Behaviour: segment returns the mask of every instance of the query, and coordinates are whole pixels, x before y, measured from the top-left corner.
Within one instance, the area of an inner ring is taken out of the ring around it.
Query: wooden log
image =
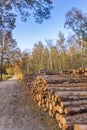
[[[70,124],[66,124],[62,126],[62,130],[73,130],[74,128],[74,124],[72,123],[68,123]]]
[[[58,84],[55,88],[55,84],[54,87],[48,87],[48,90],[50,94],[53,94],[58,91],[58,92],[61,91],[61,92],[65,91],[69,92],[67,91],[74,91],[72,92],[77,91],[87,91],[87,84],[84,85],[86,86],[78,87],[72,86],[72,88],[68,86],[64,86],[64,88],[62,84],[61,88]]]
[[[58,108],[58,112],[62,114],[64,113],[64,111],[62,107],[60,105]]]
[[[61,122],[58,122],[58,125],[61,130],[62,126]]]
[[[56,115],[56,107],[53,107],[52,111],[54,115],[55,118]]]
[[[68,95],[62,95],[60,96],[56,95],[58,99],[59,102],[64,101],[71,101],[69,100],[74,101],[83,100],[87,100],[87,96],[83,95],[73,95],[75,96],[71,95],[67,96]]]
[[[78,107],[78,105],[87,105],[87,100],[79,100],[77,101],[70,101],[60,102],[61,107],[76,106]]]
[[[81,81],[81,83],[87,82],[87,78],[86,81],[83,77],[83,80],[81,78],[77,77],[72,77],[60,75],[61,76],[57,75],[49,75],[51,76],[47,75],[45,76],[39,76],[38,79],[42,79],[48,84],[56,84],[67,83],[65,82],[70,83],[80,83]],[[82,81],[84,80],[84,82]]]
[[[38,79],[41,79],[47,83],[51,83],[49,84],[54,83],[54,84],[57,83],[61,83],[65,82],[69,79],[72,79],[72,78],[66,77],[60,75],[60,78],[59,75],[49,75],[51,76],[47,75],[45,76],[38,76]],[[74,80],[78,80],[75,78],[73,78]]]
[[[58,122],[60,119],[60,114],[58,113],[57,112],[55,117]]]
[[[27,87],[30,88],[32,87],[32,83],[37,75],[35,74],[27,74],[25,75],[23,80],[26,85],[27,83]]]
[[[50,102],[49,107],[50,110],[54,109],[53,108],[52,102]]]
[[[65,95],[70,96],[70,95],[74,96],[77,95],[75,96],[79,95],[78,96],[84,95],[87,96],[87,91],[73,91],[75,92],[71,91],[56,91],[54,94],[54,95],[59,96]]]
[[[53,117],[53,115],[52,110],[49,110],[48,112],[51,117]]]
[[[82,89],[86,89],[87,88],[87,84],[85,83],[76,83],[78,84],[74,83],[68,84],[69,83],[66,83],[62,84],[47,84],[46,86],[48,90],[53,89],[51,88],[56,89],[58,88],[60,90],[65,90],[63,89],[68,90],[72,89],[71,90],[77,89],[76,90]]]
[[[46,107],[49,108],[49,105],[50,101],[47,97],[46,102]]]
[[[74,77],[75,78],[64,76],[57,76],[51,75],[53,76],[40,76],[36,79],[34,83],[33,94],[37,101],[37,102],[41,109],[45,109],[50,112],[49,113],[51,117],[55,117],[59,123],[62,130],[69,130],[73,128],[74,126],[74,124],[81,123],[87,123],[87,113],[86,115],[87,109],[87,91],[86,78],[84,78],[85,83],[83,83],[82,78],[78,78]],[[80,114],[76,114],[74,113],[79,113],[80,112],[85,112],[85,115]],[[74,115],[73,116],[69,114],[74,114]],[[65,110],[65,115],[64,113]],[[52,90],[52,94],[51,92]],[[51,84],[48,84],[49,83]],[[52,84],[53,83],[55,84]],[[62,114],[59,114],[60,113]],[[67,115],[68,114],[70,115]]]
[[[53,108],[54,107],[58,104],[56,101],[52,101]]]
[[[61,122],[63,125],[63,127],[66,123],[68,125],[69,124],[87,124],[87,113],[80,113],[82,114],[69,115],[62,115]]]
[[[60,113],[63,113],[64,112],[62,107],[61,106],[57,104],[55,107],[56,107],[56,111]]]
[[[81,105],[79,106],[74,106],[66,107],[64,110],[65,114],[73,114],[80,113],[87,112],[87,105]]]
[[[74,126],[74,130],[87,130],[87,124],[75,124]]]
[[[38,101],[38,105],[40,108],[41,104],[41,101]]]

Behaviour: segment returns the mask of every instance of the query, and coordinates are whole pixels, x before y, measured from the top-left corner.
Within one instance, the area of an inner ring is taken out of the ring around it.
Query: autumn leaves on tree
[[[33,16],[34,20],[38,23],[42,23],[45,18],[46,20],[51,17],[50,16],[50,11],[53,9],[51,0],[24,0],[10,0],[4,1],[6,0],[1,0],[0,3],[0,60],[1,80],[2,78],[3,66],[6,64],[10,63],[9,65],[13,66],[15,63],[17,67],[18,65],[20,69],[20,70],[23,74],[28,73],[36,73],[40,71],[42,69],[47,69],[51,70],[55,72],[61,72],[62,70],[69,69],[75,69],[81,67],[86,67],[87,57],[86,53],[87,43],[87,15],[82,12],[76,8],[72,8],[71,10],[67,12],[65,22],[65,27],[69,29],[73,32],[73,35],[69,35],[67,39],[66,40],[64,34],[60,31],[59,30],[58,37],[58,38],[54,44],[52,40],[47,40],[47,46],[44,46],[42,42],[41,41],[36,43],[31,51],[25,51],[22,53],[20,49],[17,47],[17,43],[15,39],[13,39],[12,32],[13,30],[16,26],[15,21],[16,23],[16,18],[20,16],[20,17],[24,22]]]
[[[44,19],[48,19],[50,16],[50,12],[52,8],[52,1],[50,0],[43,0],[39,1],[35,0],[36,1],[28,0],[1,0],[0,3],[0,61],[1,65],[0,63],[1,76],[0,76],[2,81],[3,66],[7,61],[5,57],[3,56],[7,55],[7,50],[9,53],[9,62],[11,57],[10,55],[12,51],[13,53],[14,48],[17,53],[19,52],[19,49],[16,48],[18,48],[16,42],[12,37],[12,32],[15,27],[17,26],[15,24],[16,20],[16,19],[19,15],[21,18],[23,22],[24,20],[24,22],[29,19],[32,14],[35,19],[35,22],[41,23]],[[15,54],[14,57],[12,58],[15,58]],[[11,46],[8,45],[10,44]],[[10,53],[9,51],[10,49]],[[18,50],[18,52],[16,51]]]

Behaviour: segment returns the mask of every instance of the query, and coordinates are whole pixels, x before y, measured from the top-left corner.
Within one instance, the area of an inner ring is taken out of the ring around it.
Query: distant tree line
[[[33,51],[26,50],[23,52],[20,64],[20,70],[21,70],[23,74],[30,73],[39,73],[41,69],[42,70],[52,70],[54,72],[60,72],[64,70],[77,69],[81,67],[82,67],[82,49],[80,45],[78,43],[76,39],[75,39],[71,36],[68,37],[67,42],[67,44],[65,40],[61,43],[61,41],[65,38],[63,37],[64,35],[60,32],[59,31],[59,40],[58,38],[57,42],[52,44],[52,42],[51,40],[47,40],[47,46],[43,46],[45,45],[40,41],[34,45],[33,49],[31,50]],[[85,59],[86,63],[84,64],[87,64],[87,56]],[[60,37],[61,34],[62,37]]]

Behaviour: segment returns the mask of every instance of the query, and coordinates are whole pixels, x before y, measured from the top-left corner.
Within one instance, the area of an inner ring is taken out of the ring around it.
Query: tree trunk
[[[1,81],[2,79],[3,67],[3,42],[2,44],[1,47],[2,45],[1,50],[2,48],[1,53]]]

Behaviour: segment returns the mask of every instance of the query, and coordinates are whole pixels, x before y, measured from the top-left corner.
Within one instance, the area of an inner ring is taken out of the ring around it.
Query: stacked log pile
[[[78,76],[82,76],[87,77],[87,68],[80,68],[76,70],[75,69],[73,70],[63,70],[62,73],[66,75],[71,75]]]
[[[77,77],[73,77],[73,78],[68,76],[56,75],[45,75],[43,76],[37,76],[33,83],[32,91],[34,98],[34,100],[36,100],[39,106],[44,110],[49,112],[49,114],[52,118],[56,118],[57,121],[59,126],[62,130],[73,130],[75,124],[75,130],[78,124],[84,124],[86,128],[87,124],[87,78],[85,77],[80,77],[82,78]],[[79,130],[81,129],[76,129]],[[82,128],[81,130],[83,130]]]
[[[76,70],[75,69],[73,70],[66,70],[62,71],[62,73],[68,75],[81,76],[87,77],[87,68],[80,68]]]
[[[32,87],[32,83],[37,75],[35,74],[26,74],[24,77],[24,82],[28,88],[31,88]]]
[[[87,76],[87,68],[80,68],[79,71],[78,69],[76,73],[83,76]]]

